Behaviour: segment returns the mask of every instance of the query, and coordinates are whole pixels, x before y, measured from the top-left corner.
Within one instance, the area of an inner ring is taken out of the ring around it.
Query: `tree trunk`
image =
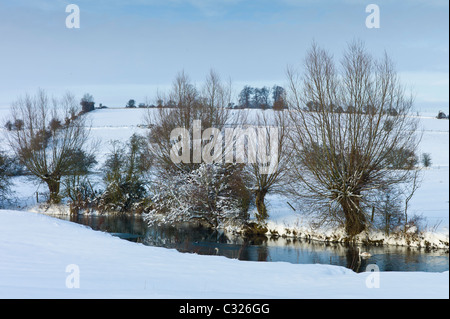
[[[267,193],[267,191],[265,190],[257,190],[256,193],[256,197],[255,202],[257,210],[257,212],[256,216],[258,221],[261,222],[265,221],[268,217],[267,209],[264,200]]]
[[[47,201],[51,204],[56,204],[60,203],[61,199],[59,195],[60,189],[60,180],[55,178],[49,178],[45,180],[49,190],[49,201]]]
[[[355,199],[352,200],[348,198],[342,200],[340,204],[343,210],[345,219],[345,230],[348,236],[353,237],[357,235],[366,229],[366,219],[363,213],[360,209],[359,204],[359,200]]]

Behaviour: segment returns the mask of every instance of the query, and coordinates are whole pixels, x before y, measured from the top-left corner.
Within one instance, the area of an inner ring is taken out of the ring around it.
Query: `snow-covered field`
[[[323,265],[297,265],[275,262],[265,263],[237,261],[215,256],[202,256],[194,254],[183,254],[173,250],[145,246],[121,240],[104,233],[94,231],[79,225],[42,215],[18,210],[30,210],[35,203],[35,193],[45,191],[44,187],[24,177],[14,178],[15,199],[10,210],[0,210],[0,297],[5,298],[449,298],[449,273],[379,272],[379,288],[367,288],[366,281],[372,273],[357,274],[343,267]],[[426,240],[435,242],[448,241],[449,225],[449,120],[437,120],[430,115],[419,118],[424,132],[419,152],[431,153],[432,167],[423,170],[423,182],[410,204],[410,214],[420,214],[427,219],[428,229]],[[108,152],[109,142],[115,140],[126,141],[134,133],[146,133],[143,127],[146,109],[102,109],[88,114],[92,124],[91,136],[101,142],[97,156],[100,166]],[[287,199],[280,195],[268,195],[269,227],[283,234],[286,228],[308,230],[302,224],[304,217],[291,209],[287,203]],[[72,265],[79,270],[80,288],[67,288],[66,279],[75,273],[70,269],[66,272],[67,265]],[[0,121],[4,123],[8,110],[0,107]],[[0,129],[0,149],[7,148],[2,136],[3,124]]]

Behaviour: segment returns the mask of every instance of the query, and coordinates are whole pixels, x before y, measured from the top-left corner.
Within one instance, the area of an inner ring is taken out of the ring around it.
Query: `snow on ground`
[[[418,272],[367,272],[358,274],[344,267],[327,265],[305,265],[280,262],[247,262],[216,256],[205,256],[181,253],[171,249],[151,247],[119,239],[103,232],[94,231],[84,226],[40,214],[21,211],[0,210],[0,298],[156,298],[160,299],[181,298],[201,299],[205,298],[222,299],[241,298],[268,299],[317,298],[449,298],[449,272],[438,273]]]

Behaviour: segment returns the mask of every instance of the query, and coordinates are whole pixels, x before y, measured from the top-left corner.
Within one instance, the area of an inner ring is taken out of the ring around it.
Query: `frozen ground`
[[[245,262],[218,256],[205,256],[179,253],[175,250],[146,246],[119,239],[106,233],[94,231],[81,225],[30,212],[0,210],[0,298],[196,298],[218,298],[222,299],[239,298],[269,299],[286,298],[449,298],[449,272],[439,273],[415,272],[367,272],[358,274],[344,267],[325,265],[305,265],[280,262]]]

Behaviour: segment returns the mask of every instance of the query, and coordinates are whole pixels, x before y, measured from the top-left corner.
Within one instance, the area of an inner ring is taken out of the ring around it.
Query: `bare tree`
[[[404,190],[405,196],[405,204],[404,211],[405,225],[404,229],[406,232],[408,225],[408,215],[409,203],[413,196],[417,190],[421,185],[422,181],[422,177],[420,174],[421,170],[419,169],[415,169],[411,179],[411,182],[407,184],[408,187]]]
[[[74,96],[68,92],[60,99],[50,99],[44,90],[40,90],[33,96],[27,95],[14,102],[12,106],[13,123],[19,121],[24,124],[8,133],[9,143],[16,156],[29,172],[47,185],[49,190],[49,203],[60,203],[60,190],[61,178],[71,174],[79,168],[80,152],[83,153],[87,143],[89,130],[86,126],[85,116],[78,116],[76,111],[78,106]]]
[[[216,72],[210,71],[202,87],[198,89],[184,72],[179,73],[173,83],[172,88],[166,97],[158,96],[159,100],[171,101],[169,107],[159,108],[148,111],[147,121],[150,128],[148,139],[150,150],[154,157],[153,161],[156,177],[152,186],[154,190],[153,206],[151,215],[163,214],[167,217],[167,221],[175,221],[169,215],[176,216],[177,220],[194,218],[189,214],[199,215],[200,211],[203,216],[209,215],[208,220],[213,220],[224,212],[223,208],[229,204],[235,208],[244,211],[248,208],[246,191],[242,174],[242,164],[224,163],[226,154],[223,150],[223,131],[226,126],[234,125],[237,121],[228,107],[231,97],[231,84],[222,81]],[[230,192],[234,192],[232,201],[228,201],[224,199]],[[174,160],[174,148],[176,155],[181,154],[179,162]],[[174,133],[179,130],[183,132],[181,138]],[[205,161],[205,157],[215,159],[212,161]],[[179,142],[182,146],[176,149]],[[195,177],[199,178],[194,183]],[[202,176],[196,176],[200,174],[206,174]]]
[[[288,72],[292,126],[291,138],[296,165],[292,165],[292,177],[296,182],[291,190],[294,195],[308,201],[318,214],[318,221],[336,221],[341,223],[350,237],[355,236],[367,228],[369,221],[366,210],[373,206],[368,202],[374,197],[370,196],[374,191],[407,182],[412,170],[398,168],[408,166],[408,157],[397,158],[396,168],[392,164],[392,153],[403,149],[413,154],[416,152],[418,141],[416,134],[417,120],[410,115],[413,99],[407,95],[397,76],[393,63],[386,54],[377,61],[367,52],[361,42],[356,41],[350,44],[339,66],[330,54],[314,44],[307,54],[304,65],[305,71],[303,78],[291,68]],[[308,101],[315,104],[314,110],[304,109]],[[398,163],[399,159],[406,163]]]
[[[250,177],[255,197],[255,203],[257,210],[257,218],[261,223],[269,217],[265,203],[265,196],[270,192],[274,192],[283,190],[286,182],[287,172],[290,165],[291,149],[289,145],[288,132],[288,118],[287,111],[280,111],[271,113],[271,116],[264,113],[258,115],[256,120],[259,130],[259,135],[255,142],[262,144],[252,146],[257,149],[258,155],[255,162],[247,164],[247,170]],[[258,153],[263,151],[263,155]]]
[[[190,81],[189,77],[183,72],[179,73],[173,82],[171,91],[165,95],[158,93],[158,105],[167,107],[159,107],[156,109],[149,109],[146,117],[146,121],[150,130],[148,137],[150,150],[154,158],[155,167],[160,171],[170,170],[174,168],[173,163],[170,157],[170,151],[173,144],[170,137],[170,132],[177,127],[186,127],[190,128],[192,124],[192,120],[196,115],[198,107],[198,91]]]
[[[203,88],[197,89],[184,72],[179,73],[173,83],[172,88],[166,97],[159,96],[158,100],[167,100],[173,103],[172,107],[153,109],[149,109],[146,121],[150,128],[149,139],[151,150],[155,159],[154,163],[156,168],[162,169],[163,171],[176,169],[189,171],[198,167],[201,159],[192,152],[189,156],[187,160],[180,163],[174,163],[170,156],[170,152],[174,143],[171,137],[171,132],[177,128],[182,128],[187,130],[192,138],[188,146],[189,150],[182,150],[190,153],[196,147],[200,147],[208,141],[202,141],[202,136],[193,136],[194,125],[199,123],[201,127],[196,127],[197,131],[207,128],[214,128],[220,131],[227,125],[229,125],[236,121],[227,107],[230,102],[231,96],[231,84],[222,82],[218,74],[211,70],[206,79]]]
[[[205,80],[202,90],[203,103],[205,104],[206,109],[205,124],[212,126],[217,125],[221,128],[228,123],[230,115],[228,107],[231,101],[231,97],[232,91],[231,86],[231,81],[227,82],[223,82],[217,72],[211,69]]]

